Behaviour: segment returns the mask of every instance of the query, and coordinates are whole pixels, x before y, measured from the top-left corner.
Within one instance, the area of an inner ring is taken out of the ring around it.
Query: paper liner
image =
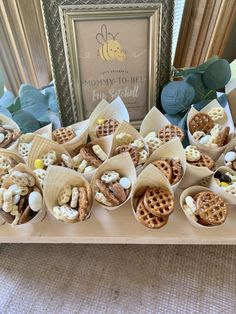
[[[189,128],[189,124],[190,120],[200,111],[198,111],[192,106],[188,114],[187,121],[188,131],[188,135],[189,141],[191,145],[195,145],[202,153],[206,153],[208,155],[214,160],[216,161],[224,151],[227,145],[226,145],[222,147],[218,147],[210,148],[205,145],[199,143],[198,141],[194,140],[193,135],[190,133]],[[233,136],[234,132],[234,125],[230,111],[225,110],[227,117],[227,122],[221,126],[225,127],[228,126],[230,127],[229,142],[230,142]],[[199,112],[208,113],[211,109],[217,107],[222,108],[216,99],[212,101]]]
[[[34,170],[34,161],[39,158],[44,154],[48,153],[50,150],[54,150],[56,153],[58,159],[61,159],[61,154],[65,154],[69,156],[71,158],[68,152],[62,147],[57,143],[51,140],[43,138],[37,135],[36,135],[32,142],[32,147],[31,147],[27,161],[27,165],[33,170]]]
[[[163,128],[167,125],[171,124],[169,120],[155,107],[152,107],[152,108],[147,114],[141,124],[140,129],[140,134],[144,137],[149,133],[154,131],[157,132],[162,128]]]
[[[178,182],[174,185],[172,185],[172,189],[175,191],[181,182],[185,175],[186,169],[186,161],[185,152],[181,142],[179,138],[175,138],[171,140],[162,145],[151,154],[144,166],[145,167],[155,161],[159,159],[168,158],[179,158],[182,166],[183,171],[183,175],[179,182]]]
[[[31,169],[26,165],[22,163],[20,163],[13,168],[12,171],[18,171],[29,174],[35,178],[35,185],[40,191],[42,195],[43,199],[43,203],[42,207],[36,215],[29,221],[23,224],[17,225],[13,227],[18,227],[24,225],[31,224],[39,222],[43,220],[46,214],[46,210],[44,200],[42,188],[37,177]],[[8,178],[9,179],[4,180],[2,186],[3,188],[7,188],[11,185],[14,184],[12,180]]]
[[[115,150],[118,145],[117,146],[116,140],[115,138],[117,134],[122,133],[122,132],[127,133],[133,136],[134,140],[139,139],[143,141],[145,150],[149,153],[149,149],[143,138],[139,132],[131,125],[125,121],[123,121],[118,127],[115,132],[112,139],[112,143],[110,153],[110,157],[114,155]],[[136,168],[137,173],[140,173],[141,171],[144,167],[144,165],[138,165]]]
[[[212,191],[211,189],[206,187],[200,186],[191,186],[183,191],[180,196],[180,205],[186,217],[190,223],[192,225],[197,228],[206,228],[204,229],[213,228],[219,228],[222,224],[221,225],[213,226],[205,226],[197,222],[187,215],[184,210],[183,207],[185,203],[185,197],[190,196],[194,197],[197,193],[204,191]]]
[[[97,188],[96,183],[96,179],[100,179],[104,172],[107,171],[117,171],[120,175],[120,177],[128,177],[131,181],[132,183],[131,190],[128,197],[125,202],[117,206],[110,207],[100,203],[95,200],[99,205],[108,210],[114,210],[122,206],[130,199],[132,188],[134,184],[136,177],[136,171],[129,153],[123,153],[118,155],[117,155],[109,159],[100,166],[96,171],[93,177],[92,176],[91,184],[93,196],[94,196]]]
[[[1,122],[3,126],[4,124],[9,125],[16,129],[20,131],[20,129],[18,125],[15,121],[6,116],[2,114],[0,114],[0,122]],[[17,140],[10,144],[6,149],[9,149],[7,150],[12,151],[17,152],[17,148],[19,140],[18,138]]]
[[[75,137],[69,141],[63,144],[58,144],[67,150],[70,154],[73,154],[73,151],[79,146],[86,143],[87,142],[88,134],[88,124],[89,120],[85,120],[76,123],[70,126],[74,131],[81,129],[83,130],[80,135]]]
[[[13,151],[9,151],[8,149],[0,148],[0,156],[9,157],[18,163],[25,163],[24,159],[21,156],[21,155]]]
[[[91,139],[92,140],[97,139],[96,132],[97,120],[100,119],[115,119],[119,121],[120,122],[125,121],[129,122],[129,115],[126,107],[120,97],[118,97],[112,101],[113,102],[107,105],[104,105],[103,102],[98,105],[98,109],[95,110],[90,117],[89,122],[89,135]]]
[[[133,188],[131,194],[131,204],[133,213],[137,221],[140,223],[136,215],[136,211],[138,201],[140,196],[143,195],[144,191],[145,191],[146,187],[159,187],[168,190],[172,195],[174,198],[174,193],[172,188],[168,180],[158,168],[151,164],[149,164],[140,174],[137,178],[135,184],[134,182]]]
[[[49,166],[47,172],[45,179],[44,184],[43,190],[45,203],[49,211],[56,220],[52,210],[54,206],[58,206],[58,196],[63,187],[67,184],[74,186],[84,186],[88,189],[90,189],[90,185],[86,179],[76,172],[68,168],[57,166]],[[89,208],[88,213],[86,217],[86,221],[90,217],[93,200],[92,197],[92,192],[89,197]]]
[[[210,182],[209,187],[211,190],[220,196],[225,199],[228,204],[232,204],[236,205],[236,197],[235,197],[229,193],[225,192],[224,188],[220,187],[216,182],[214,176],[215,175],[213,175]],[[218,168],[214,173],[217,171],[221,171],[224,173],[229,172],[236,176],[236,172],[232,169],[228,167],[224,166],[222,166]]]
[[[226,146],[224,151],[221,157],[220,155],[220,158],[222,159],[220,159],[222,166],[226,164],[225,163],[224,157],[227,152],[232,151],[236,152],[236,137],[234,137]]]
[[[95,140],[89,143],[87,144],[91,144],[92,143],[93,145],[97,144],[100,145],[100,146],[107,155],[108,156],[106,160],[102,163],[106,162],[106,161],[109,157],[112,142],[112,138],[109,136],[105,137],[103,137]],[[83,173],[77,172],[80,174],[90,182],[93,176],[97,169],[97,167],[95,170],[87,173]]]
[[[45,138],[52,139],[52,123],[49,124],[35,131],[34,133],[39,135]]]

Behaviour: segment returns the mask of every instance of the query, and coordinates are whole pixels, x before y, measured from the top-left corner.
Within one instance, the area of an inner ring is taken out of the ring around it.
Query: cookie
[[[184,133],[181,128],[178,127],[174,125],[166,125],[164,128],[160,129],[157,135],[158,138],[164,143],[165,143],[172,139],[178,137],[182,142],[184,138]]]
[[[73,129],[68,127],[61,127],[63,128],[59,128],[54,131],[53,130],[52,136],[53,140],[59,144],[63,144],[73,139],[76,135]]]
[[[157,160],[152,163],[155,166],[163,173],[170,183],[172,180],[172,168],[168,159],[164,159],[162,160]]]
[[[96,134],[98,138],[101,137],[110,135],[114,133],[117,128],[119,124],[119,122],[115,119],[106,119],[103,123],[96,126]]]
[[[201,219],[205,222],[210,225],[219,225],[223,223],[227,217],[228,211],[225,201],[220,197],[216,194],[210,191],[205,191],[207,192],[202,192],[197,195],[196,198],[196,214],[200,216]]]
[[[191,134],[195,134],[193,133],[197,131],[202,131],[207,134],[208,133],[210,132],[214,125],[212,118],[207,114],[199,112],[189,121],[189,129]]]
[[[96,182],[96,184],[100,191],[106,198],[109,202],[113,204],[113,206],[117,206],[121,203],[120,202],[109,189],[106,185],[107,184],[103,183],[100,179],[97,179]]]
[[[83,146],[80,150],[80,154],[83,159],[87,161],[89,165],[93,165],[94,166],[97,168],[102,164],[102,161],[96,156],[91,147],[87,146]]]
[[[215,167],[215,163],[213,159],[209,156],[206,154],[201,154],[201,156],[199,160],[197,161],[188,161],[189,164],[199,167],[206,167],[210,170],[211,170]]]
[[[168,190],[158,187],[153,187],[147,189],[144,195],[144,204],[147,210],[148,210],[154,215],[160,217],[164,216],[168,216],[173,211],[174,207],[174,200],[172,195]]]
[[[141,197],[138,203],[135,213],[137,218],[140,223],[149,228],[156,229],[158,229],[162,227],[166,224],[168,220],[168,216],[160,216],[162,217],[155,216],[150,212],[147,210],[144,204],[144,197]]]
[[[230,129],[230,127],[226,126],[228,127],[226,127],[221,131],[217,137],[216,136],[215,143],[220,147],[225,146],[228,142],[229,135]]]
[[[124,152],[128,152],[129,153],[131,158],[133,162],[135,167],[138,165],[139,159],[139,151],[134,147],[130,145],[122,145],[118,146],[115,150],[115,155],[116,155],[120,154]]]

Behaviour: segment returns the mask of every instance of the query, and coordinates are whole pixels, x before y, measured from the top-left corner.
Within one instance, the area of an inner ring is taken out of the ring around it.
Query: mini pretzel
[[[157,135],[158,138],[164,143],[165,143],[172,139],[172,138],[176,138],[176,137],[180,138],[181,141],[183,141],[184,137],[184,133],[181,128],[180,128],[175,125],[166,125],[164,128],[160,129]]]
[[[118,127],[119,123],[116,119],[107,119],[101,124],[96,126],[96,133],[97,137],[101,137],[110,135],[114,133],[117,128]]]
[[[97,179],[96,182],[97,187],[99,188],[100,192],[104,194],[104,195],[107,199],[107,200],[113,204],[113,206],[117,206],[121,203],[120,202],[109,189],[106,185],[107,184],[103,183],[100,179]]]
[[[61,154],[61,159],[66,166],[66,167],[71,168],[73,168],[73,163],[71,157],[65,154]]]
[[[166,224],[168,220],[168,216],[160,216],[162,217],[155,216],[150,212],[147,210],[144,204],[144,197],[141,197],[141,198],[139,201],[135,212],[136,216],[140,223],[149,228],[156,229],[158,229],[162,227]]]
[[[95,166],[97,169],[102,163],[102,162],[94,153],[91,147],[87,146],[83,146],[80,150],[80,153],[83,159],[85,160],[91,165]]]
[[[170,185],[174,185],[178,183],[182,177],[183,175],[183,170],[182,166],[180,162],[175,160],[176,159],[171,159],[170,164],[171,162],[172,172],[172,179],[170,183],[172,184]]]
[[[86,217],[87,211],[89,204],[89,202],[86,189],[85,187],[80,187],[79,190],[79,220],[83,221]]]
[[[109,188],[113,193],[116,198],[122,203],[127,199],[126,194],[124,188],[122,188],[122,186],[117,182],[112,184],[111,184]]]
[[[118,146],[115,150],[115,155],[116,155],[120,154],[124,152],[128,152],[129,153],[131,158],[133,162],[135,167],[138,165],[139,158],[139,154],[138,150],[134,147],[130,145],[120,145],[122,146]]]
[[[170,183],[172,179],[172,168],[168,160],[157,160],[153,162],[153,165],[157,167],[165,176],[168,180]]]
[[[72,191],[71,186],[67,184],[63,188],[60,192],[58,198],[58,203],[60,206],[65,204],[69,202],[71,195]]]
[[[155,187],[151,188],[148,188],[145,193],[144,196],[144,204],[147,209],[148,210],[154,215],[160,217],[169,215],[173,210],[174,208],[174,202],[172,194],[167,190],[159,187]]]
[[[115,171],[108,171],[104,172],[101,178],[102,181],[106,183],[111,183],[115,182],[119,180],[119,173]]]
[[[227,127],[224,128],[219,134],[215,140],[215,143],[220,147],[221,147],[227,144],[229,136],[230,129],[231,128],[227,126]]]
[[[207,134],[208,133],[210,132],[214,125],[212,118],[207,114],[199,112],[189,121],[189,129],[191,134],[192,134],[197,131],[202,131]]]
[[[228,210],[226,205],[223,199],[221,198],[216,194],[210,191],[205,191],[207,192],[203,192],[199,193],[196,199],[196,205],[197,209],[196,214],[198,214],[203,221],[210,225],[217,225],[222,224],[225,220],[227,216]]]
[[[209,156],[205,154],[201,154],[201,158],[197,161],[188,161],[190,164],[198,167],[206,167],[210,170],[212,170],[214,168],[215,164],[214,160]]]
[[[64,127],[60,128],[56,129],[58,130],[53,131],[52,137],[53,135],[53,140],[57,142],[59,144],[63,144],[69,141],[75,137],[76,135],[73,129],[68,127]]]

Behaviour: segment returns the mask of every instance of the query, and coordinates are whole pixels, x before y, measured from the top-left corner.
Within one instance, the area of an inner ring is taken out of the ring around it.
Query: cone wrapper
[[[193,197],[197,194],[201,192],[207,191],[211,191],[211,189],[206,187],[200,186],[191,186],[183,191],[180,196],[180,205],[186,217],[192,226],[196,227],[197,228],[203,228],[208,229],[209,227],[212,228],[218,228],[222,225],[214,226],[205,226],[199,223],[193,219],[188,215],[186,213],[183,208],[184,208],[185,203],[185,199],[187,196],[191,196]]]
[[[195,108],[191,107],[187,118],[188,134],[190,144],[196,146],[202,153],[206,153],[208,155],[214,160],[216,161],[224,151],[226,147],[226,145],[222,147],[216,147],[212,148],[202,144],[195,140],[189,130],[189,123],[192,118],[198,113],[200,113]],[[234,131],[234,124],[230,112],[225,110],[225,112],[227,116],[227,122],[221,126],[225,127],[228,126],[230,127],[229,142],[230,142],[233,137]],[[215,99],[202,109],[200,112],[205,113],[207,113],[213,108],[217,107],[222,108],[216,99]]]
[[[22,163],[20,163],[13,168],[12,171],[18,171],[29,174],[35,178],[35,185],[40,191],[43,198],[43,192],[40,184],[37,177],[31,169],[26,165]],[[29,221],[23,224],[17,225],[13,227],[18,227],[24,225],[30,224],[37,223],[43,220],[46,214],[46,209],[44,201],[44,197],[43,199],[43,203],[42,207],[33,218]],[[7,180],[3,181],[2,187],[4,188],[8,188],[10,185],[14,184],[12,180],[10,179],[5,179]]]
[[[129,122],[129,115],[126,107],[120,97],[118,97],[112,101],[113,102],[107,105],[103,104],[103,102],[98,105],[98,109],[95,109],[95,113],[93,112],[90,117],[89,122],[89,135],[91,139],[92,140],[97,139],[96,131],[97,121],[99,119],[115,119],[119,121],[120,122],[125,121]]]
[[[140,197],[145,191],[147,187],[159,187],[168,190],[172,195],[174,198],[174,193],[172,188],[168,180],[158,168],[151,164],[149,164],[140,174],[137,178],[135,183],[134,184],[131,195],[131,202],[133,213],[138,222],[138,220],[136,216],[136,210],[138,201]]]
[[[18,125],[18,124],[15,123],[15,121],[6,116],[2,114],[0,114],[0,121],[2,125],[9,125],[15,129],[18,129],[16,130],[20,131],[20,129]],[[19,140],[18,138],[17,140],[11,143],[7,148],[10,152],[11,151],[17,152],[17,148]]]
[[[135,140],[139,139],[143,141],[144,145],[144,148],[148,153],[149,156],[149,149],[147,145],[144,140],[144,139],[141,135],[135,128],[125,121],[123,121],[118,127],[114,134],[111,147],[110,153],[110,157],[113,156],[114,156],[116,147],[119,146],[116,141],[116,135],[120,134],[121,133],[127,133],[131,135],[134,139]],[[136,168],[137,173],[140,173],[144,167],[144,165],[138,165]]]
[[[236,197],[229,193],[225,191],[223,187],[221,187],[217,184],[213,174],[210,182],[209,187],[211,190],[220,196],[225,199],[228,204],[232,204],[235,205],[236,203]],[[233,174],[232,175],[236,176],[236,172],[232,169],[228,167],[224,166],[220,167],[214,172],[219,171],[223,173],[229,172]]]
[[[85,120],[76,123],[70,126],[75,132],[79,132],[79,135],[76,135],[74,138],[67,142],[63,144],[60,144],[60,147],[61,146],[65,149],[71,154],[73,154],[73,151],[79,146],[86,143],[87,142],[88,134],[88,130],[89,125],[88,124],[89,120]]]
[[[141,124],[140,129],[140,134],[144,137],[149,133],[154,131],[157,132],[161,129],[165,127],[167,125],[171,124],[167,118],[155,107],[152,107],[152,108],[147,114]]]
[[[43,192],[46,206],[50,213],[54,216],[53,211],[52,212],[53,207],[58,206],[58,197],[60,192],[64,186],[68,184],[72,186],[77,186],[79,187],[84,186],[88,192],[88,198],[89,204],[87,212],[88,212],[86,219],[88,219],[91,213],[92,203],[92,197],[91,188],[87,180],[80,175],[76,172],[70,169],[64,167],[56,166],[49,166],[47,172],[44,184]]]
[[[0,156],[4,156],[4,157],[13,159],[17,164],[21,163],[25,163],[23,158],[17,153],[13,151],[9,151],[8,149],[1,148],[3,149],[0,149]]]
[[[58,159],[61,159],[61,154],[63,154],[67,155],[71,158],[69,154],[65,149],[55,142],[51,140],[44,138],[41,137],[37,135],[33,140],[32,142],[32,146],[30,150],[27,162],[27,164],[33,171],[34,169],[34,164],[35,160],[39,158],[44,154],[48,153],[50,150],[54,150],[56,153]]]
[[[43,137],[48,139],[52,139],[52,123],[49,124],[35,131],[34,134],[37,134]]]
[[[182,177],[179,182],[172,186],[173,191],[175,191],[181,182],[185,175],[186,169],[186,161],[185,152],[181,142],[179,138],[175,138],[171,140],[164,144],[154,151],[148,159],[144,166],[145,167],[155,161],[159,159],[170,158],[178,158],[180,161],[182,167],[183,173]]]
[[[235,137],[226,145],[225,150],[221,157],[221,160],[222,166],[225,165],[224,157],[227,152],[232,151],[236,151],[236,137]]]
[[[105,171],[115,171],[119,173],[120,174],[120,178],[123,177],[128,177],[132,183],[131,190],[128,197],[125,202],[117,206],[109,207],[99,203],[95,200],[99,205],[108,210],[114,210],[122,206],[130,199],[132,188],[136,179],[136,171],[133,162],[128,153],[123,153],[118,155],[117,155],[109,159],[100,166],[96,171],[91,181],[91,184],[93,196],[95,195],[97,186],[96,185],[96,180],[101,178],[101,177]]]
[[[95,140],[88,144],[99,145],[106,154],[108,156],[109,156],[112,142],[112,138],[108,136],[107,137],[103,137]],[[78,172],[85,178],[90,182],[93,176],[97,169],[94,169],[96,170],[86,173],[82,173]],[[76,150],[79,152],[79,149]],[[106,161],[108,158],[107,156],[107,158]]]

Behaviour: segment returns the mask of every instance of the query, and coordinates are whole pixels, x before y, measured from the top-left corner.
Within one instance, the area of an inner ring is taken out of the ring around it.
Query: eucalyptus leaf
[[[39,122],[41,126],[42,127],[50,123],[51,122],[50,119],[48,112],[46,113],[41,117],[38,119],[37,119]]]
[[[39,90],[30,84],[22,84],[19,89],[19,95],[21,98],[21,94],[26,91],[37,91]]]
[[[219,57],[216,55],[213,56],[207,60],[207,61],[202,64],[198,66],[198,70],[204,71],[213,63],[217,60],[219,60]]]
[[[13,116],[13,120],[18,124],[20,128],[23,133],[33,132],[40,128],[41,126],[40,124],[32,114],[24,110],[18,110]]]
[[[5,83],[4,77],[2,72],[0,70],[0,99],[2,97],[4,93]]]
[[[193,105],[195,109],[199,111],[205,107],[211,100],[210,100],[205,99],[201,101],[199,102],[193,104],[195,105]]]
[[[0,107],[5,108],[7,108],[13,104],[15,99],[14,95],[9,91],[5,91],[3,95],[0,99]]]
[[[12,105],[8,107],[8,110],[12,113],[13,113],[21,109],[21,105],[20,98],[18,97],[16,97],[14,101],[14,105],[13,103]]]
[[[1,109],[0,107],[0,113],[12,119],[12,115],[9,111],[8,109],[2,107]]]
[[[224,88],[226,84],[227,84],[231,77],[231,71],[230,66],[228,61],[224,59],[219,59],[212,63],[205,71],[203,75],[203,81],[207,88],[213,90],[218,90]]]
[[[48,110],[48,106],[47,97],[44,95],[38,90],[23,90],[20,95],[21,108],[30,113],[37,119],[44,115],[47,111]]]
[[[195,91],[195,96],[193,100],[193,104],[194,103],[201,101],[204,97],[204,96],[207,92],[207,88],[205,86],[203,82],[202,74],[198,73],[188,75],[185,79],[185,81],[193,87]]]

